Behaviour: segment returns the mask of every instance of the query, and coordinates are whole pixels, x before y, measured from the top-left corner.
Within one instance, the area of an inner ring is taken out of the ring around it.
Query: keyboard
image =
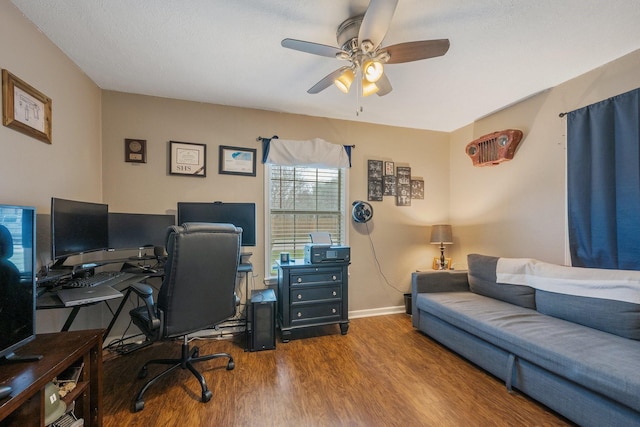
[[[96,273],[92,276],[83,278],[74,279],[62,285],[65,288],[75,288],[92,287],[106,284],[110,285],[114,285],[137,276],[133,273],[118,271],[105,271]]]

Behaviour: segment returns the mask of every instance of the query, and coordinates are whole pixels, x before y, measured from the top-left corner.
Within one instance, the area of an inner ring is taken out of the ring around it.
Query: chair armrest
[[[458,292],[469,291],[468,276],[466,271],[455,271],[447,270],[443,271],[436,270],[432,271],[416,272],[412,273],[412,325],[418,329],[420,320],[419,316],[420,314],[417,308],[417,298],[418,294],[423,293],[452,292]]]
[[[142,299],[146,306],[149,318],[149,323],[150,329],[159,329],[161,322],[155,312],[155,308],[153,298],[153,288],[147,284],[141,283],[135,283],[130,286],[131,290]]]
[[[452,271],[448,270],[442,271],[436,270],[432,271],[416,272],[412,273],[412,294],[428,292],[454,292],[469,291],[469,286],[466,271]]]

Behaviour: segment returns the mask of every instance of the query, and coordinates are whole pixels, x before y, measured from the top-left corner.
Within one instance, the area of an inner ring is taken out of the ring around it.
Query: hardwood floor
[[[317,329],[287,343],[278,342],[276,350],[244,353],[242,343],[229,340],[199,340],[201,354],[225,351],[233,355],[236,365],[234,370],[226,371],[226,358],[199,364],[214,398],[207,403],[200,402],[200,385],[187,370],[175,371],[145,392],[145,410],[132,414],[133,399],[144,380],[137,380],[137,372],[145,360],[160,357],[178,357],[181,342],[157,344],[114,359],[105,355],[104,374],[104,426],[335,426],[568,426],[572,424],[520,393],[508,393],[503,383],[412,328],[410,315],[398,314],[351,320],[348,335],[340,335],[338,326]],[[157,372],[154,367],[149,369],[149,378]]]

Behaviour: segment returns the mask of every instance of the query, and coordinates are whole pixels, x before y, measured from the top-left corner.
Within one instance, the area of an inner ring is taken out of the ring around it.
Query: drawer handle
[[[333,315],[334,314],[338,311],[334,308],[332,310]]]
[[[336,291],[332,291],[332,296],[337,296],[337,292]]]
[[[300,277],[298,277],[297,282],[300,283],[302,282],[302,278]]]
[[[302,317],[302,313],[300,312],[298,312],[297,315],[298,318]]]
[[[302,295],[300,294],[297,295],[298,300],[301,300],[302,299]]]

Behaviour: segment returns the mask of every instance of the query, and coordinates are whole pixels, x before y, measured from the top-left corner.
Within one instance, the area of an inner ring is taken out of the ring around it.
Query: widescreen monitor
[[[242,246],[256,246],[256,210],[255,203],[234,203],[212,202],[178,202],[177,208],[179,225],[188,222],[229,223],[242,228]]]
[[[0,205],[0,358],[7,359],[14,359],[14,351],[18,348],[35,338],[35,278],[36,260],[35,256],[36,216],[35,207]]]
[[[175,216],[167,214],[146,214],[124,213],[115,213],[109,212],[108,217],[109,239],[109,248],[117,250],[132,249],[139,249],[145,247],[164,247],[166,243],[167,231],[168,227],[175,225]]]
[[[108,235],[108,205],[104,204],[69,200],[57,198],[51,198],[51,229],[52,259],[59,261],[55,264],[60,265],[68,256],[109,249]]]

